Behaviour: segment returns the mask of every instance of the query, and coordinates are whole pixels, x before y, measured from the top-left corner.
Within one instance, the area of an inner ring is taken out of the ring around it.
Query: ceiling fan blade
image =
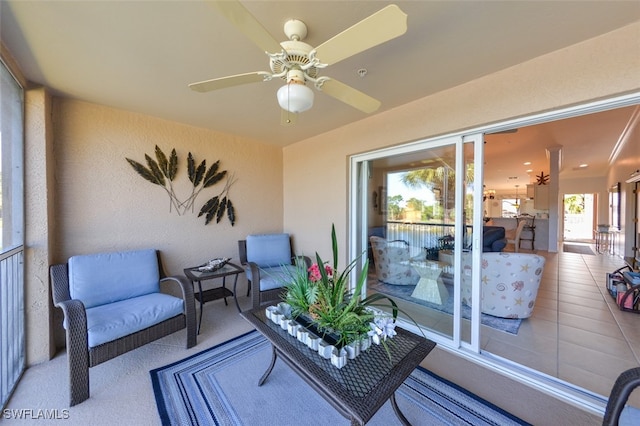
[[[407,29],[407,16],[397,5],[389,5],[359,22],[318,46],[316,49],[316,56],[322,63],[329,64],[334,64],[344,59],[404,34]]]
[[[381,102],[361,92],[356,89],[334,79],[329,79],[323,83],[320,90],[328,95],[337,99],[357,109],[366,113],[371,113],[377,110],[380,106]]]
[[[260,72],[254,72],[230,76],[199,82],[189,84],[189,88],[198,92],[206,92],[231,87],[251,83],[261,82],[270,79],[271,75],[270,73],[258,71]]]
[[[284,109],[281,109],[281,120],[280,124],[283,126],[292,126],[296,124],[297,122],[298,114],[296,113],[290,112]]]
[[[274,53],[278,53],[283,50],[280,44],[246,8],[238,0],[224,0],[222,1],[214,1],[210,2],[212,6],[218,10],[222,15],[242,32],[246,36],[264,52]]]

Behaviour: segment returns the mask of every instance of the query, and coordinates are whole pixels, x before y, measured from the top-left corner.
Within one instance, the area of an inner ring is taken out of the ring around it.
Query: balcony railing
[[[24,278],[23,245],[0,254],[0,394],[3,409],[4,408],[20,377],[25,367],[24,309]]]
[[[434,250],[445,248],[452,248],[455,235],[455,224],[419,222],[407,223],[405,222],[387,221],[386,232],[386,240],[393,240],[400,239],[409,242],[412,257],[421,254],[426,249]],[[471,234],[472,226],[465,226],[465,233],[464,240]],[[466,240],[463,246],[467,246]]]

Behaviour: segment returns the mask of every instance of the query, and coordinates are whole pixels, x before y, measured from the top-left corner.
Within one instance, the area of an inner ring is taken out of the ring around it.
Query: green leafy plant
[[[301,316],[309,317],[314,325],[322,332],[337,335],[338,345],[343,345],[375,335],[377,336],[390,354],[386,338],[395,335],[394,329],[399,309],[395,301],[387,296],[377,293],[362,299],[362,291],[366,282],[368,269],[368,260],[364,263],[363,271],[357,279],[353,292],[350,291],[349,277],[361,258],[362,254],[340,272],[338,268],[338,249],[335,228],[332,224],[332,249],[333,255],[332,264],[325,262],[316,252],[316,262],[306,271],[300,267],[290,273],[285,286],[284,301],[291,306],[292,317],[297,318]],[[391,308],[391,315],[370,308],[383,307]]]
[[[232,226],[235,224],[236,218],[235,208],[229,196],[229,189],[236,179],[225,170],[220,170],[220,160],[216,161],[207,170],[206,160],[202,160],[198,165],[191,152],[188,153],[187,162],[187,173],[192,186],[191,193],[183,202],[178,198],[173,187],[173,182],[178,172],[178,157],[174,148],[168,157],[156,144],[155,149],[155,159],[145,153],[146,166],[134,160],[125,158],[136,172],[146,180],[163,188],[169,196],[171,212],[174,208],[180,216],[190,210],[193,212],[195,201],[202,190],[211,187],[226,178],[226,182],[221,192],[207,201],[200,210],[198,217],[205,215],[205,225],[211,222],[214,218],[218,224],[226,215]]]

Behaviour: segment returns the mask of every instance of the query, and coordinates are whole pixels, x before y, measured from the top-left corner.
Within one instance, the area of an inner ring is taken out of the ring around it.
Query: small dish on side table
[[[202,272],[213,272],[218,270],[225,266],[232,258],[214,258],[199,267],[198,270]]]

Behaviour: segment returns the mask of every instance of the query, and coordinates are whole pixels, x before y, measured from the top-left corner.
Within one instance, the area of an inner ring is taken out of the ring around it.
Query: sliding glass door
[[[426,140],[352,156],[350,166],[350,248],[353,258],[366,250],[371,263],[367,291],[388,293],[421,325],[427,336],[467,358],[544,392],[551,390],[561,399],[591,411],[601,406],[619,372],[638,363],[637,340],[628,330],[627,316],[621,315],[601,282],[605,274],[622,266],[622,256],[581,255],[557,251],[558,213],[551,204],[536,214],[535,244],[520,247],[523,251],[546,259],[532,315],[525,319],[512,316],[481,314],[479,304],[483,282],[480,276],[484,232],[483,212],[499,228],[515,229],[516,219],[500,217],[509,214],[506,202],[514,197],[509,189],[496,192],[493,186],[503,178],[511,186],[512,174],[502,174],[500,164],[511,153],[511,163],[526,166],[533,141],[555,134],[553,149],[561,142],[571,146],[575,138],[566,129],[587,129],[593,133],[605,122],[622,129],[625,136],[614,145],[611,156],[621,168],[628,166],[630,148],[637,141],[638,133],[629,131],[628,124],[638,118],[638,93],[474,129],[477,133]],[[548,195],[549,201],[558,196],[596,191],[605,197],[611,182],[627,180],[621,189],[630,193],[636,180],[613,167],[606,176],[583,180],[574,178],[577,169],[564,169],[557,177],[557,193]],[[598,223],[608,223],[610,211],[600,205],[596,212]],[[628,219],[621,234],[633,241],[637,231]],[[626,212],[633,217],[633,199],[627,199]],[[535,199],[520,201],[536,210]],[[597,149],[602,142],[585,144],[586,149]],[[527,301],[517,296],[513,301],[515,307]],[[518,283],[513,282],[503,288],[516,291]],[[379,247],[380,238],[393,249]],[[531,169],[529,179],[536,177],[537,169]],[[546,150],[545,146],[537,143],[535,149]],[[626,244],[626,257],[632,244]],[[505,251],[515,251],[513,244]],[[628,159],[616,158],[623,153]]]
[[[423,141],[404,146],[353,157],[351,165],[351,203],[352,256],[366,250],[370,266],[367,291],[381,293],[394,299],[405,313],[422,327],[434,340],[458,347],[462,344],[469,347],[477,346],[479,324],[473,325],[471,308],[462,304],[460,289],[463,281],[471,285],[471,280],[463,280],[461,266],[464,258],[469,266],[464,272],[471,279],[473,275],[473,263],[474,226],[482,221],[481,198],[474,197],[474,193],[482,194],[481,175],[474,166],[481,135],[464,137],[460,136]]]

